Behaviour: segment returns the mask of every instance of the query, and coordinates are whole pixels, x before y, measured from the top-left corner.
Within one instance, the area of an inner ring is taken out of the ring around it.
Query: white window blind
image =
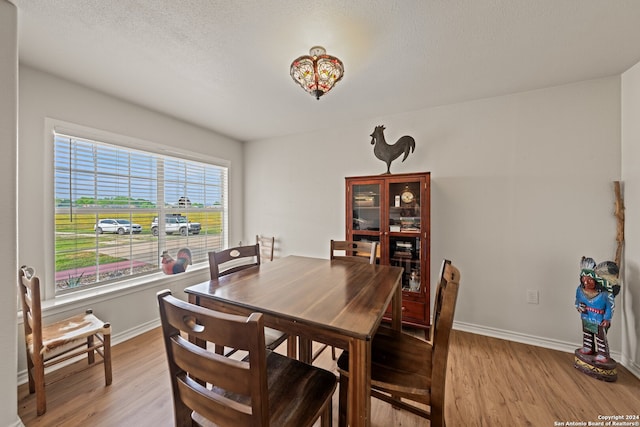
[[[180,248],[190,248],[193,263],[207,261],[207,251],[220,249],[224,245],[228,171],[226,167],[142,151],[54,132],[55,249],[56,292],[66,292],[162,271],[161,256],[165,250],[174,258]]]

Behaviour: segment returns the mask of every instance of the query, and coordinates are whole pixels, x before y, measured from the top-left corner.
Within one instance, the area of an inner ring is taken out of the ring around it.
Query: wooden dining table
[[[347,414],[350,427],[368,427],[371,423],[370,391],[371,385],[371,342],[389,304],[392,304],[392,327],[399,330],[401,326],[401,280],[403,269],[398,267],[296,256],[289,256],[243,270],[236,273],[187,287],[189,302],[223,312],[245,315],[255,312],[263,313],[266,326],[280,330],[300,340],[300,359],[311,364],[311,342],[315,341],[348,350],[350,371]]]

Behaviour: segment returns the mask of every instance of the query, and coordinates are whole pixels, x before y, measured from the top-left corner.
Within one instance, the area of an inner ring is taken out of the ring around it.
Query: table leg
[[[402,322],[401,324],[402,316],[402,291],[401,286],[399,283],[397,287],[396,287],[392,301],[392,329],[398,331],[402,331]],[[392,394],[393,398],[400,401],[400,398]]]
[[[402,289],[400,283],[398,283],[395,290],[394,295],[392,299],[392,320],[391,325],[394,330],[401,331],[402,327]]]
[[[294,335],[289,335],[287,339],[287,357],[294,359],[297,359],[297,351],[298,353],[297,345],[298,337]]]
[[[299,349],[298,360],[299,360],[305,363],[312,364],[312,340],[302,337],[298,337],[299,345]]]
[[[352,427],[368,427],[372,424],[370,418],[371,412],[370,401],[371,379],[370,375],[371,365],[371,341],[359,340],[353,339],[349,345],[349,367],[350,373],[348,395],[347,413],[348,425]]]

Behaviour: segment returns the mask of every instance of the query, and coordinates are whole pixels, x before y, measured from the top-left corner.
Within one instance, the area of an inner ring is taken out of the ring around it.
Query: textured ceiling
[[[252,0],[13,0],[19,11],[20,62],[243,141],[254,140],[349,124],[351,120],[370,119],[418,109],[619,74],[640,60],[640,0],[318,0],[314,1]],[[321,45],[345,63],[345,76],[330,93],[317,100],[297,86],[289,75],[290,62],[314,45]]]

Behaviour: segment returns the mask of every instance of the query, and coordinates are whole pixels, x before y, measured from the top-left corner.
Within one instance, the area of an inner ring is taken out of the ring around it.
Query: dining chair
[[[379,242],[359,241],[340,241],[330,240],[330,259],[341,259],[356,262],[375,264],[376,262],[378,246]]]
[[[96,364],[95,352],[101,355],[104,366],[105,382],[106,387],[112,383],[111,351],[111,328],[110,323],[101,321],[89,309],[84,313],[47,325],[43,325],[42,318],[40,288],[40,281],[33,268],[22,266],[18,271],[18,285],[22,308],[29,388],[29,393],[36,393],[36,409],[38,417],[46,412],[45,375],[45,368],[55,365],[86,353],[89,365]]]
[[[223,276],[241,271],[251,267],[261,265],[261,258],[259,244],[254,245],[240,246],[218,251],[213,251],[208,253],[211,280],[215,280]],[[272,328],[266,327],[265,332],[266,348],[270,350],[274,350],[288,339],[288,335],[282,332]],[[287,354],[292,355],[295,351],[295,345],[288,345]],[[232,349],[225,354],[229,356],[234,353],[237,349]],[[216,351],[222,354],[223,349],[218,347]]]
[[[434,308],[433,323],[430,333],[430,340],[426,341],[415,336],[383,326],[379,328],[372,340],[371,375],[371,396],[389,403],[396,408],[404,409],[429,420],[431,426],[445,427],[444,415],[445,387],[450,336],[454,316],[460,277],[459,270],[448,261],[444,259],[441,270],[440,281],[437,287]],[[349,376],[349,355],[345,350],[339,358],[337,363],[340,384],[339,395],[339,427],[346,427],[347,395]],[[429,406],[429,410],[420,407],[412,403],[417,403]]]
[[[260,250],[261,258],[264,261],[273,261],[274,257],[275,243],[275,237],[273,236],[256,235],[256,242],[259,246]]]
[[[330,240],[330,259],[336,259],[354,262],[358,262],[374,264],[376,263],[378,244],[380,242],[358,241],[340,241]],[[312,354],[312,361],[315,361],[328,346],[327,344],[323,344]],[[332,360],[336,360],[336,354],[335,347],[331,346]]]
[[[212,251],[208,253],[210,273],[211,280],[214,280],[225,275],[234,273],[261,264],[260,250],[258,244],[253,245],[239,246],[217,251]]]
[[[263,313],[254,313],[247,317],[218,312],[183,301],[172,296],[170,291],[166,290],[157,294],[164,341],[170,372],[176,426],[258,427],[262,426],[285,427],[311,427],[319,417],[323,427],[332,426],[332,397],[338,381],[333,373],[267,350],[265,346]],[[185,335],[197,341],[209,342],[246,351],[247,355],[241,360],[225,357],[211,352],[189,341]]]

